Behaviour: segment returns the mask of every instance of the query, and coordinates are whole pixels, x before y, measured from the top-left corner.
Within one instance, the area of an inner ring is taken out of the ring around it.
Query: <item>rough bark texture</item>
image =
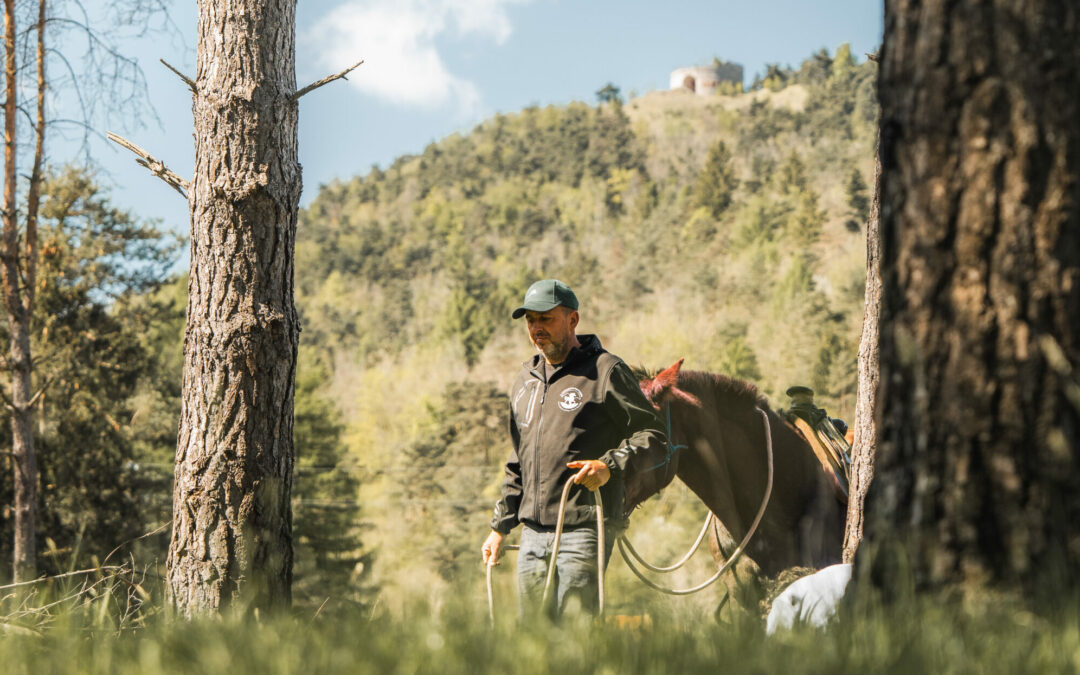
[[[875,416],[877,405],[880,367],[879,362],[879,343],[881,303],[880,222],[881,165],[879,139],[874,178],[874,193],[866,227],[866,270],[864,316],[858,359],[858,391],[856,404],[847,515],[842,553],[844,563],[851,563],[863,537],[865,497],[873,477],[877,442]]]
[[[36,500],[38,476],[33,434],[32,391],[32,368],[30,338],[31,301],[27,303],[23,293],[27,290],[21,278],[16,189],[17,185],[16,156],[17,79],[15,9],[14,0],[4,0],[5,39],[5,117],[4,177],[2,215],[3,225],[1,274],[4,303],[9,324],[10,337],[8,358],[11,377],[10,396],[8,402],[11,412],[14,496],[13,574],[17,582],[36,575]]]
[[[1072,0],[887,0],[880,75],[882,186],[881,222],[883,287],[879,445],[875,479],[868,495],[865,546],[878,550],[877,578],[886,585],[897,583],[896,569],[882,562],[904,560],[918,588],[991,586],[1006,590],[1061,589],[1080,578],[1080,237],[1080,6]],[[883,555],[890,547],[901,556]]]
[[[293,300],[293,254],[298,202],[301,186],[297,149],[294,61],[295,0],[199,0],[197,72],[194,105],[196,164],[189,194],[191,210],[191,268],[185,349],[184,390],[176,459],[173,528],[168,565],[168,586],[171,604],[184,616],[228,607],[269,607],[289,602],[292,562],[290,497],[293,468],[293,390],[299,326]]]

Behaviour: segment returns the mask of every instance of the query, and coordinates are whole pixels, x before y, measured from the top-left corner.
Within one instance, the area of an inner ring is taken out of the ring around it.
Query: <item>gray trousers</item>
[[[543,609],[552,617],[561,616],[565,613],[582,612],[596,614],[598,609],[597,536],[595,524],[563,531],[555,567],[555,574],[549,594],[549,606]],[[518,555],[518,582],[520,610],[523,616],[539,610],[554,543],[554,532],[539,531],[524,524]],[[610,558],[615,539],[621,532],[605,523],[605,569]]]

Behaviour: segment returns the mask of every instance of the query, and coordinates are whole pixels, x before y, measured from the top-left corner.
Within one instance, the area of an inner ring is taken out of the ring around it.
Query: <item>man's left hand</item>
[[[573,481],[584,486],[589,490],[594,491],[608,482],[610,478],[610,471],[606,464],[599,460],[583,460],[581,461],[572,461],[567,464],[568,468],[581,469],[572,478]]]

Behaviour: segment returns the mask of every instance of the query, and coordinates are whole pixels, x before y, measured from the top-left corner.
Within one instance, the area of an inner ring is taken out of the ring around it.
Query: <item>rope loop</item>
[[[624,547],[624,543],[630,544],[624,534],[618,541],[620,550],[627,565],[636,576],[647,585],[657,591],[672,595],[687,595],[700,591],[713,583],[738,560],[745,548],[756,531],[770,500],[773,485],[774,471],[774,461],[771,428],[766,412],[756,407],[762,418],[765,432],[768,473],[766,486],[762,501],[754,520],[751,526],[736,549],[724,564],[720,566],[715,574],[704,582],[693,587],[684,589],[674,589],[662,587],[650,580],[633,564]]]

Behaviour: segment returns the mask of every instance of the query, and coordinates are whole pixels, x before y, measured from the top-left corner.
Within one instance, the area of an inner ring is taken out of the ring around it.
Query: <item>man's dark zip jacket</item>
[[[641,391],[629,367],[616,356],[604,350],[595,335],[579,335],[580,347],[572,348],[566,360],[547,378],[542,354],[524,363],[510,390],[510,432],[514,447],[506,464],[501,496],[496,504],[491,524],[492,529],[506,535],[520,522],[542,530],[554,530],[563,486],[577,471],[566,466],[569,461],[599,459],[609,467],[612,477],[601,489],[606,520],[623,521],[622,505],[625,473],[664,459],[667,441],[659,417]],[[575,484],[568,497],[564,526],[569,528],[595,522],[594,498],[585,487]]]

